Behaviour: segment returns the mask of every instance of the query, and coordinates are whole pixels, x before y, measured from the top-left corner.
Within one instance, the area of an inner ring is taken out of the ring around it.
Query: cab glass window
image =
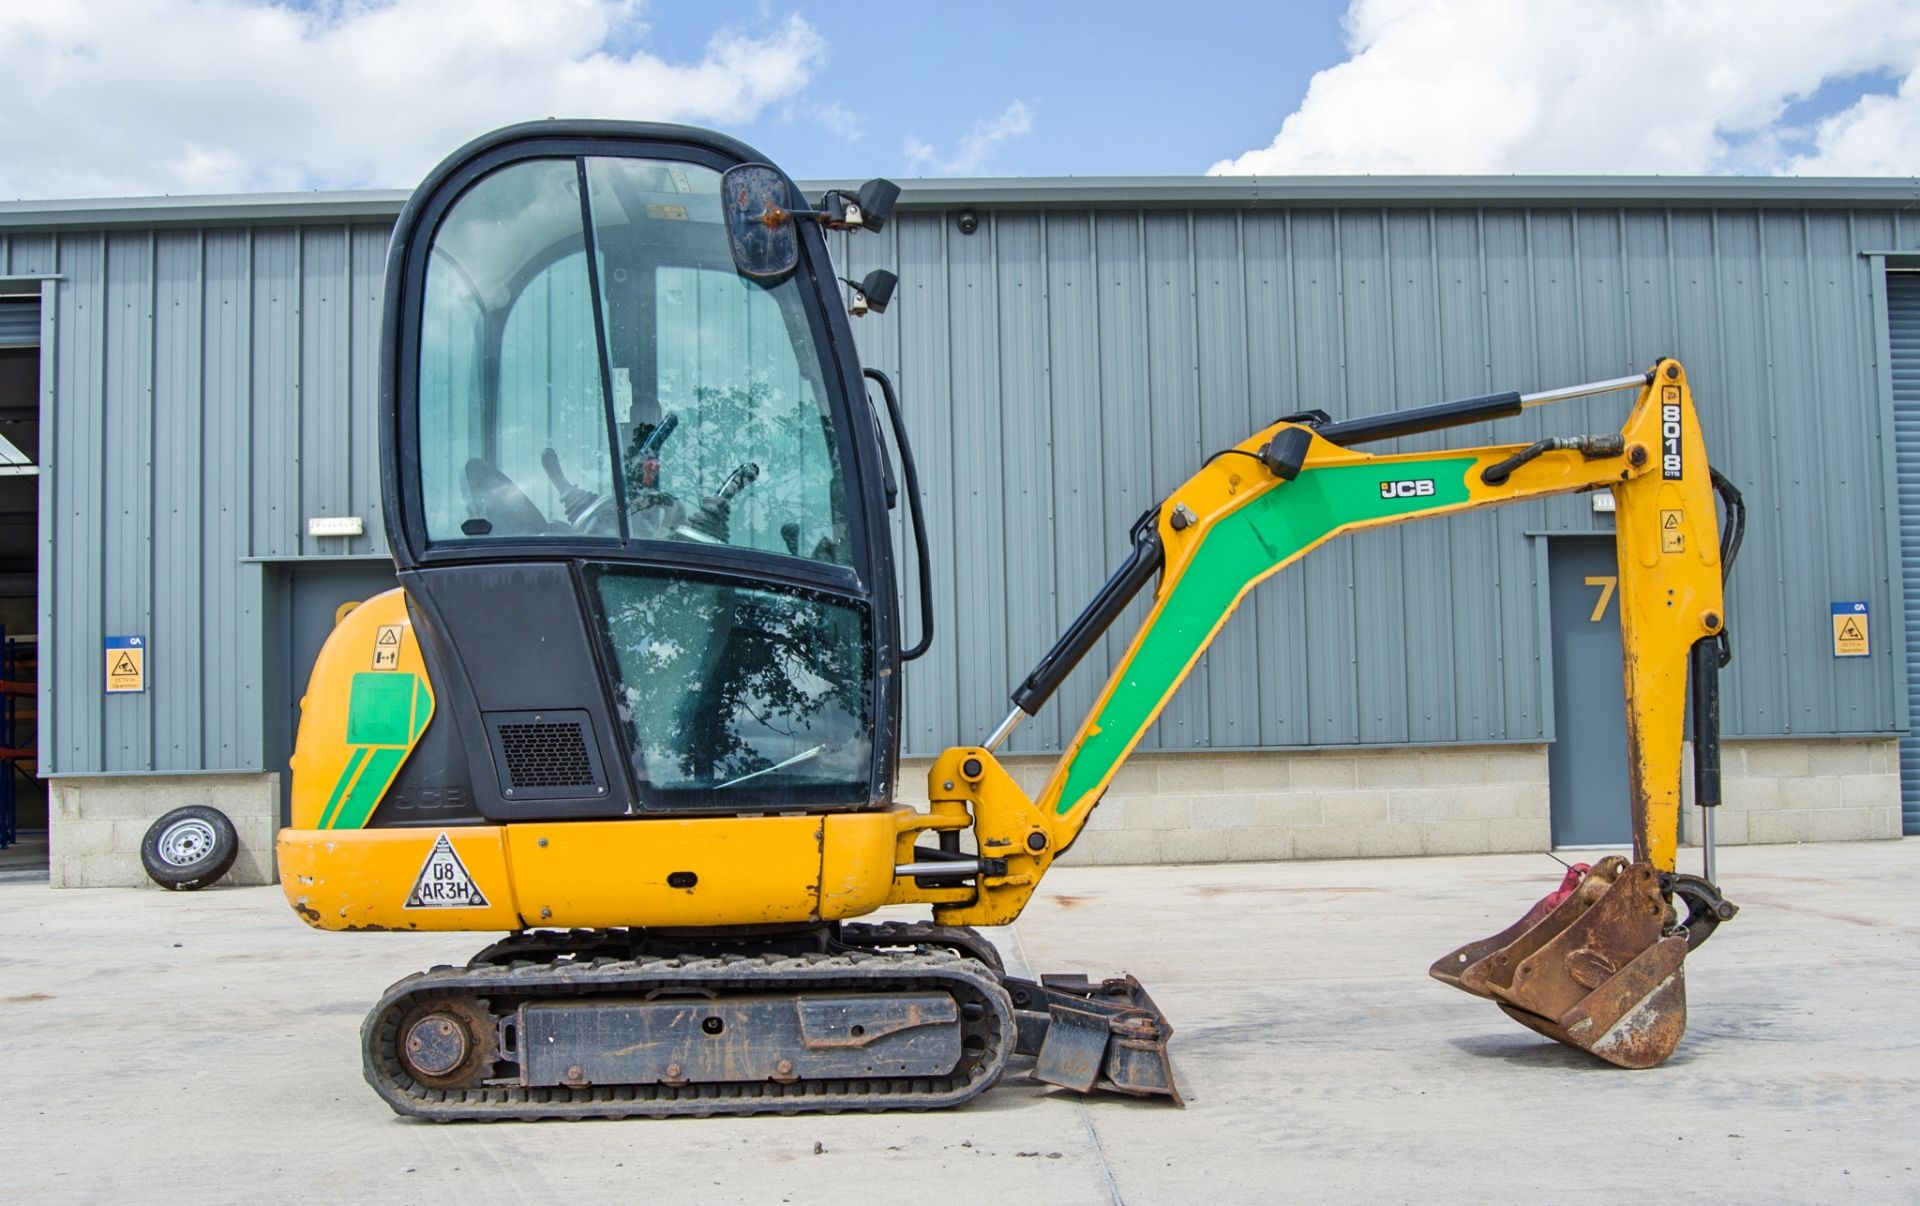
[[[427,266],[420,336],[418,419],[421,502],[430,542],[486,537],[619,537],[607,421],[575,161],[568,158],[516,163],[482,178],[458,200],[436,232]]]
[[[719,202],[720,172],[696,164],[640,158],[551,158],[514,163],[482,177],[454,202],[432,237],[424,285],[417,392],[419,491],[429,544],[492,538],[694,542],[842,565],[851,563],[846,497],[824,361],[799,276],[768,286],[738,275],[731,260]]]
[[[601,566],[588,569],[601,630],[617,673],[615,704],[630,737],[630,754],[643,794],[651,807],[772,807],[811,804],[858,804],[867,801],[872,755],[868,616],[864,607],[804,591],[749,588],[705,579]]]
[[[797,275],[770,287],[736,273],[722,222],[718,173],[699,166],[634,159],[589,159],[585,167],[608,338],[606,350],[634,538],[718,544],[839,564],[850,563],[844,485],[820,354]]]

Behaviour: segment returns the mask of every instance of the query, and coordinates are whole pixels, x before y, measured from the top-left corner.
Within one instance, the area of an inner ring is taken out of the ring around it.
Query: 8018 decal
[[[1396,481],[1384,481],[1380,483],[1380,498],[1387,499],[1427,497],[1435,495],[1435,483],[1433,479],[1408,479]]]
[[[1682,443],[1681,412],[1678,387],[1667,386],[1663,388],[1661,411],[1662,452],[1662,476],[1664,480],[1678,480],[1682,478]]]

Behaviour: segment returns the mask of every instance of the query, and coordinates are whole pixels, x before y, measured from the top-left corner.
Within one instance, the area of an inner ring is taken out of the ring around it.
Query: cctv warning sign
[[[107,636],[104,641],[106,674],[105,689],[106,693],[144,693],[144,659],[146,651],[144,637],[137,636]]]
[[[1832,603],[1833,657],[1867,657],[1870,653],[1868,604],[1862,601]]]

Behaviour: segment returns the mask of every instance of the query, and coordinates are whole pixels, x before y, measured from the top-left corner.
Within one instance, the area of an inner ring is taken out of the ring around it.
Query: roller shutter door
[[[38,347],[40,339],[40,304],[39,300],[0,299],[0,348]]]
[[[1920,273],[1893,272],[1888,275],[1888,291],[1893,404],[1895,425],[1909,711],[1915,730],[1900,741],[1903,829],[1907,835],[1920,834]]]

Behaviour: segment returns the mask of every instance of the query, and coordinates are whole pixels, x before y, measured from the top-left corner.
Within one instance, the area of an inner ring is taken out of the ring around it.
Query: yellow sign
[[[1869,616],[1866,603],[1857,603],[1837,603],[1833,605],[1832,619],[1833,629],[1833,656],[1838,657],[1869,657]]]
[[[1678,509],[1664,509],[1660,511],[1661,519],[1662,553],[1684,553],[1686,550],[1683,526],[1684,512]]]
[[[378,628],[372,663],[374,670],[394,670],[398,668],[398,658],[402,637],[402,624],[383,625]]]
[[[110,637],[105,638],[105,689],[107,693],[139,693],[144,691],[144,638],[139,636]]]

